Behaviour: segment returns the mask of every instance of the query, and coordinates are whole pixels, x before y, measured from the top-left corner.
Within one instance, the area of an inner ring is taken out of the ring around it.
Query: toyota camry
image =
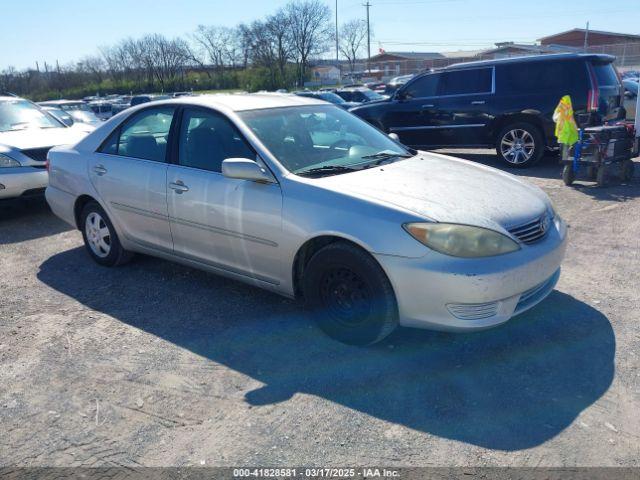
[[[98,263],[109,267],[123,264],[136,252],[169,259],[305,301],[322,330],[342,342],[364,345],[381,340],[398,326],[467,331],[499,325],[543,300],[555,287],[566,246],[566,226],[542,190],[508,173],[457,158],[413,150],[343,109],[317,100],[292,95],[245,94],[190,97],[141,105],[116,115],[73,147],[57,147],[49,153],[49,185],[45,194],[54,213],[82,232],[88,254]]]

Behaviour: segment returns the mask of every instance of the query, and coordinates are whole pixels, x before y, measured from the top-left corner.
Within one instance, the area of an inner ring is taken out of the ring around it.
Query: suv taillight
[[[50,163],[48,155],[47,156],[45,162],[45,168],[48,173],[50,169]]]
[[[588,90],[587,99],[587,111],[598,111],[599,105],[599,90],[598,81],[593,68],[589,62],[588,68],[591,86],[592,88]]]

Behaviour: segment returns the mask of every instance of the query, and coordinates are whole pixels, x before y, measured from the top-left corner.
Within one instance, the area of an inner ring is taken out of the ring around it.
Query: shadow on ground
[[[52,213],[43,197],[26,200],[20,199],[0,201],[0,245],[16,243],[57,234],[71,229],[71,227],[58,218]]]
[[[81,247],[54,255],[41,265],[38,280],[91,308],[249,376],[266,385],[245,395],[245,401],[256,406],[284,401],[301,391],[378,418],[431,434],[492,449],[512,451],[537,446],[558,434],[609,388],[614,374],[615,339],[610,323],[602,313],[568,295],[555,291],[543,304],[499,328],[473,334],[449,334],[402,329],[381,344],[366,348],[348,347],[328,339],[307,320],[302,309],[292,301],[219,277],[144,256],[120,269],[106,269],[93,264]]]

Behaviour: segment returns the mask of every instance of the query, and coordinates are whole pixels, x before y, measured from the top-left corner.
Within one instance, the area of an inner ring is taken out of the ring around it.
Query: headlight
[[[441,253],[452,256],[469,258],[495,256],[520,250],[519,244],[509,237],[493,230],[474,226],[440,223],[412,223],[403,225],[408,233],[426,246]]]
[[[0,168],[13,167],[20,167],[21,165],[19,162],[5,155],[1,154],[0,155]]]

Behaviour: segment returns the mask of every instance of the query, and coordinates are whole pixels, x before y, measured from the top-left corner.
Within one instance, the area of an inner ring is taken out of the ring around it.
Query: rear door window
[[[438,87],[441,76],[441,74],[430,74],[418,78],[407,85],[403,90],[404,93],[407,98],[413,98],[432,97],[437,95]]]
[[[174,107],[159,107],[144,110],[132,116],[115,132],[109,137],[100,150],[102,153],[115,154],[123,156],[162,162],[166,162],[166,152],[169,133],[174,113]]]
[[[490,93],[492,90],[492,82],[493,68],[476,69],[444,72],[442,75],[441,95],[458,95],[473,94]]]

